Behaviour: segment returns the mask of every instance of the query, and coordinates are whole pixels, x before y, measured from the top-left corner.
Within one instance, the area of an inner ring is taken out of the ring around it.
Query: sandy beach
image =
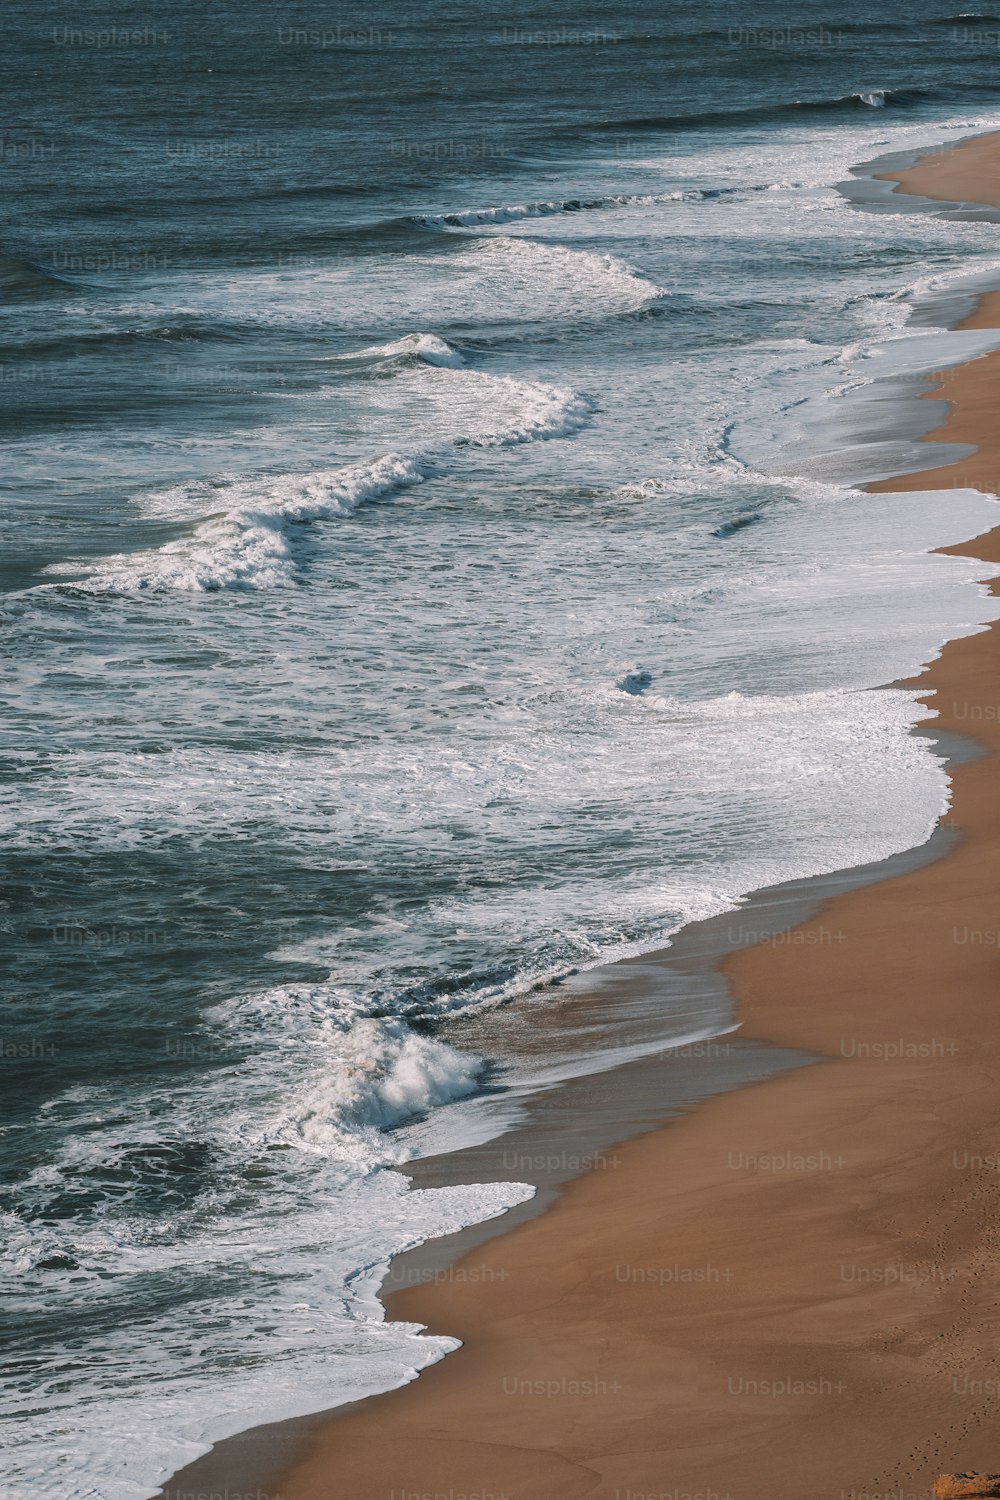
[[[287,1436],[287,1451],[260,1448],[258,1484],[283,1500],[460,1500],[653,1500],[817,1500],[867,1496],[925,1497],[939,1471],[1000,1467],[1000,1239],[995,1208],[1000,1175],[998,982],[1000,978],[1000,634],[996,627],[950,643],[917,681],[941,729],[972,737],[985,753],[953,767],[953,808],[945,821],[958,835],[940,859],[829,900],[783,942],[748,947],[725,960],[744,1039],[821,1059],[718,1096],[617,1148],[613,1170],[595,1170],[566,1184],[552,1207],[482,1244],[446,1277],[391,1294],[389,1314],[462,1339],[464,1347],[410,1384]],[[873,490],[968,487],[1000,493],[1000,451],[994,421],[1000,352],[940,376],[928,392],[951,403],[948,420],[926,440],[975,444],[970,459],[872,486]],[[1000,135],[989,135],[931,156],[900,178],[902,191],[1000,204]],[[1000,529],[952,551],[1000,563]],[[1000,294],[986,295],[963,327],[1000,326]],[[197,1464],[166,1487],[172,1500],[192,1491]]]
[[[930,152],[908,170],[875,174],[879,179],[898,182],[897,193],[911,194],[952,203],[983,204],[1000,207],[1000,152],[997,132],[989,132],[969,139],[953,146]]]

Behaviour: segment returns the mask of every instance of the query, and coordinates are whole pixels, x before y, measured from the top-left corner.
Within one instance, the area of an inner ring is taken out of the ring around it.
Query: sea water
[[[747,19],[726,6],[551,7],[541,20],[431,3],[336,21],[296,4],[277,14],[183,3],[156,17],[38,5],[11,35],[1,67],[23,107],[2,143],[9,206],[3,242],[3,1018],[3,1295],[13,1314],[5,1367],[9,1494],[137,1500],[215,1439],[258,1422],[326,1407],[401,1383],[455,1344],[382,1319],[372,1280],[395,1250],[501,1212],[531,1191],[511,1184],[409,1192],[397,1166],[415,1146],[406,1123],[461,1107],[487,1081],[502,1099],[504,1068],[441,1037],[440,1020],[484,1011],[563,973],[662,945],[687,921],[730,908],[758,886],[881,858],[925,841],[948,799],[942,761],[911,729],[922,712],[909,691],[886,686],[996,615],[984,565],[929,552],[994,524],[995,503],[970,492],[870,496],[851,486],[888,463],[838,412],[864,410],[865,388],[991,348],[991,335],[945,336],[908,318],[917,300],[1000,263],[993,224],[857,209],[834,188],[852,164],[1000,126],[987,23],[918,0],[902,21],[856,5]],[[662,1046],[718,1025],[664,1011]]]

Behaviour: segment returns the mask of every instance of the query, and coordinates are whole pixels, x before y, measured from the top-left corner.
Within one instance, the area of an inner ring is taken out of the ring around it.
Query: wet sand
[[[885,880],[828,896],[785,940],[741,948],[723,963],[742,1021],[740,1055],[767,1048],[766,1076],[710,1098],[656,1128],[649,1100],[623,1069],[605,1079],[619,1110],[614,1161],[558,1186],[548,1211],[451,1256],[429,1248],[433,1276],[414,1276],[389,1298],[390,1314],[462,1338],[464,1347],[402,1389],[307,1423],[258,1430],[256,1460],[220,1470],[231,1498],[254,1482],[286,1500],[394,1500],[417,1496],[559,1500],[563,1497],[782,1500],[867,1494],[926,1495],[941,1469],[996,1468],[1000,1452],[1000,1236],[995,1205],[1000,1176],[1000,635],[996,627],[951,643],[917,681],[945,731],[973,737],[988,753],[953,766],[953,808],[933,849],[942,857],[884,868]],[[926,440],[977,445],[964,461],[871,488],[1000,488],[1000,442],[994,430],[1000,355],[988,355],[944,376],[932,394],[952,403],[947,422]],[[912,192],[972,198],[977,171],[1000,193],[1000,138],[994,135],[949,153],[958,178],[948,179],[943,153],[905,175]],[[1000,562],[1000,530],[950,551]],[[169,1497],[196,1491],[197,1465],[171,1480]],[[997,321],[1000,298],[991,297],[972,316]],[[585,1096],[563,1122],[588,1118]],[[450,1159],[468,1170],[469,1152]]]

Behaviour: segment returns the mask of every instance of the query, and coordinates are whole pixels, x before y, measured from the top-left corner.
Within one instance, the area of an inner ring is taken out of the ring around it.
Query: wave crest
[[[369,346],[349,354],[334,356],[333,363],[354,365],[398,362],[410,364],[418,362],[435,367],[459,369],[465,366],[465,358],[445,340],[433,334],[418,333],[406,335],[396,340],[381,344]]]
[[[369,461],[334,469],[176,488],[146,499],[146,506],[160,516],[185,519],[193,512],[194,530],[153,550],[107,557],[95,564],[67,561],[47,570],[56,575],[90,574],[69,586],[95,593],[244,590],[266,589],[293,583],[298,573],[296,529],[304,524],[351,517],[362,504],[383,500],[450,469],[467,450],[513,447],[530,442],[570,436],[590,421],[595,405],[587,395],[567,388],[497,376],[442,363],[422,370],[419,379],[446,384],[442,394],[467,416],[472,429],[439,448],[408,455],[392,452]],[[416,335],[391,345],[374,346],[360,353],[377,358],[419,355],[429,349],[433,358],[460,358],[445,342],[430,335]],[[211,500],[212,514],[197,511]]]
[[[688,114],[668,115],[605,120],[587,123],[586,133],[658,130],[675,130],[724,128],[735,125],[767,124],[796,117],[809,118],[817,114],[838,114],[862,108],[891,106],[902,109],[932,99],[933,95],[925,89],[891,89],[859,91],[839,96],[808,100],[796,100],[770,105],[754,105],[733,109],[698,111]]]
[[[656,194],[608,195],[591,199],[577,198],[533,201],[415,216],[411,221],[424,228],[438,231],[491,226],[537,218],[543,218],[618,207],[638,207],[686,201],[695,201],[739,191],[735,189],[705,189],[691,188]]]
[[[305,1089],[279,1133],[303,1148],[327,1154],[385,1158],[393,1149],[378,1133],[474,1092],[484,1065],[482,1059],[459,1051],[447,1043],[415,1033],[400,1019],[365,1019],[325,1047],[321,1074]]]

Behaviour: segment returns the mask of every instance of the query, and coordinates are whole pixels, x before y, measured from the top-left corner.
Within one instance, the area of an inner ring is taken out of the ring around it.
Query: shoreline
[[[743,1028],[734,1054],[766,1053],[770,1071],[728,1085],[693,1087],[677,1109],[664,1108],[661,1056],[609,1073],[620,1107],[607,1143],[628,1141],[615,1168],[550,1184],[547,1196],[509,1214],[396,1258],[387,1280],[393,1316],[463,1338],[463,1347],[405,1386],[357,1404],[240,1434],[174,1475],[162,1492],[170,1500],[224,1483],[230,1494],[276,1482],[283,1500],[423,1494],[504,1494],[511,1500],[715,1490],[738,1499],[891,1485],[875,1450],[858,1442],[879,1397],[884,1449],[892,1422],[902,1423],[899,1451],[912,1442],[901,1392],[921,1386],[907,1358],[949,1298],[976,1302],[956,1257],[920,1255],[934,1238],[925,1223],[890,1232],[872,1178],[901,1179],[895,1224],[904,1226],[915,1175],[923,1209],[962,1189],[935,1156],[926,1116],[941,1088],[971,1141],[977,1118],[960,1088],[948,1095],[949,1077],[989,1056],[991,1012],[980,991],[953,1000],[938,1035],[912,1027],[937,1022],[941,1004],[911,1005],[921,976],[899,985],[915,944],[932,972],[941,955],[930,936],[941,891],[961,884],[971,906],[989,898],[959,875],[972,856],[987,861],[995,786],[1000,710],[987,693],[1000,649],[996,625],[952,641],[912,685],[935,698],[941,717],[920,732],[966,737],[973,722],[981,754],[959,753],[952,764],[953,810],[943,824],[963,827],[961,842],[942,824],[928,844],[875,866],[805,881],[819,910],[793,918],[802,943],[731,949],[718,971],[733,987]],[[949,417],[925,441],[979,443],[969,459],[867,486],[874,491],[967,486],[997,491],[996,458],[982,439],[989,413],[994,354],[950,372],[925,395],[950,402]],[[854,1306],[858,1278],[815,1277],[847,1223],[886,1247],[901,1239],[910,1260],[888,1259]],[[622,1073],[659,1070],[658,1108],[645,1115],[641,1088],[621,1120]],[[995,1466],[996,1453],[937,1447],[931,1469]],[[1000,529],[942,551],[1000,562]],[[968,1214],[949,1228],[989,1236],[982,1190],[975,1188]],[[999,326],[1000,291],[982,298],[962,328]],[[477,1152],[500,1149],[497,1141],[450,1155],[462,1180],[484,1181],[473,1165]],[[823,1005],[801,1006],[806,985],[839,1006],[840,1051]],[[991,957],[996,979],[998,947],[952,942],[951,960]],[[442,1157],[405,1164],[418,1187],[437,1182]],[[887,1406],[878,1379],[859,1375],[852,1362],[862,1352],[895,1387]],[[962,1427],[961,1394],[940,1384],[934,1397]],[[612,967],[676,965],[678,946]],[[683,930],[697,944],[697,928],[748,919],[750,904]],[[910,1449],[908,1477],[925,1486],[929,1454]],[[720,1349],[743,1349],[745,1369],[719,1370]],[[455,1275],[474,1247],[481,1258],[476,1281]],[[943,694],[961,691],[972,716],[945,709]],[[915,1140],[935,1164],[918,1174],[911,1165]],[[839,1482],[835,1459],[850,1453],[852,1485]],[[915,1404],[927,1432],[934,1428],[934,1403]],[[406,1275],[448,1266],[452,1274],[430,1280]],[[865,1129],[867,1113],[882,1119],[877,1141]],[[921,1108],[895,1098],[905,1080]],[[781,904],[781,886],[750,899]],[[807,1323],[818,1315],[822,1333],[811,1340]],[[989,1299],[977,1304],[988,1336]],[[785,1245],[784,1226],[795,1226],[796,1245]],[[951,1324],[936,1337],[955,1344]],[[825,940],[836,920],[842,941]],[[839,1336],[822,1338],[824,1319]]]
[[[1000,132],[994,130],[970,136],[958,143],[920,153],[917,163],[875,174],[877,180],[894,182],[893,195],[911,196],[944,203],[954,210],[1000,207]]]
[[[605,1072],[588,1073],[527,1097],[524,1121],[480,1144],[406,1161],[398,1170],[421,1189],[458,1183],[531,1180],[536,1195],[499,1216],[423,1242],[393,1258],[377,1290],[389,1313],[400,1291],[450,1282],[454,1269],[482,1247],[546,1213],[558,1201],[566,1185],[589,1171],[617,1170],[619,1146],[662,1127],[717,1095],[748,1087],[789,1068],[807,1067],[821,1060],[814,1055],[750,1040],[736,1026],[709,1039],[625,1062]],[[955,841],[955,831],[939,824],[925,843],[872,864],[799,879],[753,892],[739,908],[684,926],[669,947],[582,972],[577,978],[581,994],[601,980],[618,981],[611,1003],[655,984],[713,980],[721,997],[733,1002],[721,965],[727,955],[776,935],[778,940],[845,891],[853,891],[942,859]],[[222,1439],[174,1474],[161,1492],[165,1500],[251,1495],[254,1500],[283,1500],[281,1481],[323,1426],[390,1394],[388,1390],[359,1401],[262,1424]],[[932,740],[949,767],[979,758],[981,750],[965,735],[944,735],[931,723],[911,731]],[[466,1280],[491,1277],[488,1268],[472,1266]],[[628,1120],[620,1108],[623,1092],[629,1099]]]

